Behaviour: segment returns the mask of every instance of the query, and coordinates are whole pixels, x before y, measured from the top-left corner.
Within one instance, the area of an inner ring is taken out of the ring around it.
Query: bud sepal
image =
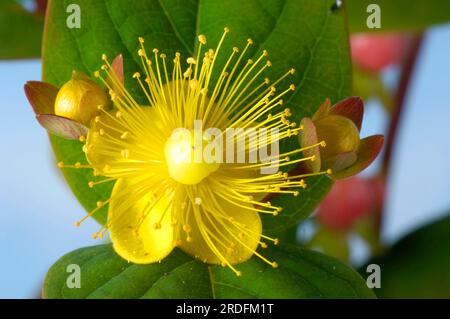
[[[379,153],[383,144],[384,138],[382,135],[376,135],[361,139],[360,134],[364,110],[363,101],[358,97],[350,97],[337,103],[331,107],[331,102],[327,98],[311,118],[306,118],[302,119],[301,123],[303,130],[299,138],[301,147],[304,148],[315,144],[322,143],[324,147],[317,147],[311,148],[303,152],[305,157],[315,156],[315,161],[306,163],[307,169],[313,172],[330,169],[332,172],[329,176],[334,179],[340,179],[349,177],[358,173],[370,165]]]

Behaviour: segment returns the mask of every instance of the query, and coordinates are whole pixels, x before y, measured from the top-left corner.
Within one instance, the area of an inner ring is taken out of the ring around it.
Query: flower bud
[[[331,178],[339,179],[348,177],[357,174],[365,168],[375,159],[379,152],[383,143],[383,136],[377,135],[362,139],[360,139],[360,131],[363,114],[363,103],[361,99],[357,97],[350,97],[330,107],[330,100],[328,99],[322,104],[312,118],[306,118],[302,119],[301,124],[304,128],[299,138],[301,147],[305,148],[304,157],[314,156],[315,160],[310,162],[305,162],[308,170],[312,172],[324,171],[330,169],[332,170]],[[323,146],[310,147],[319,144]]]
[[[107,93],[98,85],[81,72],[74,71],[70,80],[61,87],[56,97],[54,113],[55,115],[67,118],[83,124],[89,127],[91,119],[100,113],[99,106],[101,106],[105,109],[110,108],[110,99]]]
[[[335,170],[340,169],[336,166],[337,162],[335,159],[341,155],[339,154],[348,154],[347,164],[353,164],[356,160],[356,153],[359,147],[360,141],[359,132],[355,124],[346,117],[338,115],[331,115],[317,121],[315,125],[319,141],[325,141],[326,146],[320,150],[322,158],[326,167]]]

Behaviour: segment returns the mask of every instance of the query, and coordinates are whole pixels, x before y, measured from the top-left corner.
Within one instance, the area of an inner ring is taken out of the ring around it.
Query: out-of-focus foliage
[[[399,31],[416,31],[423,30],[431,25],[435,24],[444,23],[450,21],[450,1],[444,0],[429,0],[425,1],[399,0],[345,0],[348,13],[350,32],[367,32],[372,31],[376,32]],[[370,14],[366,11],[370,4],[378,4],[380,8],[381,25],[381,29],[368,29],[366,21]]]
[[[28,11],[19,3],[13,0],[2,0],[0,3],[0,59],[36,58],[41,56],[41,43],[44,21],[44,17],[41,11],[32,12]]]
[[[420,229],[408,235],[399,241],[382,257],[372,260],[369,264],[378,264],[381,268],[381,288],[376,290],[378,297],[383,298],[450,298],[450,251],[449,247],[450,239],[450,217],[446,217]],[[366,274],[366,267],[362,267],[361,273]]]

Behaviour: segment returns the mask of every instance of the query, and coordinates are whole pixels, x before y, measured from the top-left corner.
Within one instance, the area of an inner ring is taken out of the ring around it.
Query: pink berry
[[[391,65],[399,64],[403,58],[410,38],[404,34],[394,33],[389,34],[358,34],[351,36],[351,51],[354,64],[365,70],[372,72],[378,72]]]
[[[372,179],[367,179],[359,177],[355,177],[336,181],[332,189],[320,205],[317,217],[319,222],[332,229],[341,230],[349,229],[358,219],[365,216],[373,211],[380,197],[380,184],[372,182]]]

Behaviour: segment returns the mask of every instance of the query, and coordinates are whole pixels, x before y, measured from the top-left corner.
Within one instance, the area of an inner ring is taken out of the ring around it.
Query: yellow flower
[[[95,174],[106,177],[101,182],[89,182],[90,188],[102,182],[115,180],[115,185],[110,198],[98,203],[97,207],[81,220],[78,225],[105,205],[109,205],[107,224],[94,236],[101,237],[108,230],[115,250],[123,258],[135,263],[152,263],[162,260],[176,247],[205,262],[227,266],[237,274],[242,274],[233,266],[255,255],[274,267],[278,264],[258,253],[258,246],[267,247],[267,243],[278,244],[278,239],[262,234],[261,214],[278,215],[282,209],[263,199],[270,193],[299,195],[299,188],[307,187],[302,177],[327,173],[291,176],[279,170],[271,173],[262,173],[262,169],[274,163],[281,168],[298,162],[314,160],[314,156],[301,158],[304,148],[269,156],[270,161],[244,162],[226,161],[210,162],[201,157],[199,161],[191,161],[197,150],[207,151],[211,141],[203,134],[197,143],[195,121],[201,121],[203,128],[217,128],[224,132],[231,128],[278,129],[279,133],[257,141],[257,149],[297,135],[302,128],[289,121],[290,109],[280,109],[283,104],[282,98],[295,89],[293,84],[281,90],[274,87],[295,72],[292,68],[272,84],[261,75],[271,64],[265,50],[255,61],[243,59],[253,42],[249,39],[243,50],[233,49],[224,67],[215,67],[217,57],[228,32],[226,28],[215,50],[203,50],[207,39],[200,34],[197,56],[187,58],[188,69],[182,69],[181,56],[177,52],[173,59],[173,67],[170,74],[167,57],[156,49],[149,56],[144,46],[144,39],[139,37],[140,47],[138,52],[145,74],[135,73],[134,77],[147,98],[149,106],[139,105],[123,85],[121,78],[103,55],[104,65],[95,74],[108,88],[116,109],[110,110],[100,109],[103,113],[94,118],[83,149],[90,165],[65,165],[61,162],[59,167],[92,168]],[[244,145],[246,157],[252,150],[250,141]],[[239,138],[238,134],[225,140],[232,143]],[[210,82],[215,75],[217,80],[214,86]],[[231,159],[236,160],[240,154],[232,154]],[[218,157],[223,159],[226,155],[219,152]]]

